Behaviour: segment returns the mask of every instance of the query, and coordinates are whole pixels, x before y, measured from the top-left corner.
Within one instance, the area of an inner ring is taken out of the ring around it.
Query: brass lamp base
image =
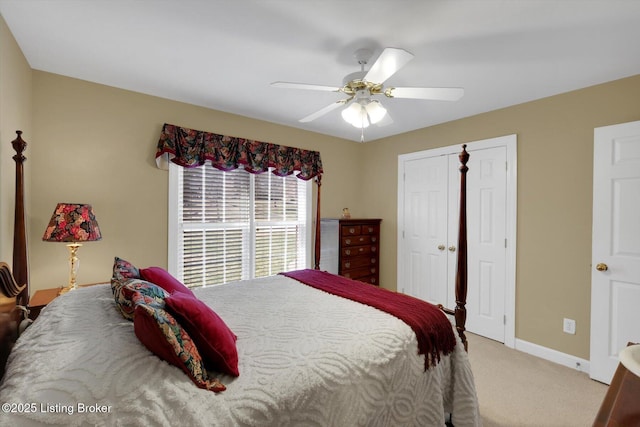
[[[82,244],[75,242],[67,244],[70,254],[69,261],[70,270],[69,279],[69,285],[60,289],[58,295],[61,295],[77,288],[76,279],[78,269],[79,265],[79,261],[77,256],[77,252],[78,248],[82,246]]]
[[[69,285],[71,286],[61,287],[59,290],[57,295],[59,296],[75,289],[77,287]]]

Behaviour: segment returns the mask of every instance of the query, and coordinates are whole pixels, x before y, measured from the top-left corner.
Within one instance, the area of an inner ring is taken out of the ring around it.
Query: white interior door
[[[505,306],[507,249],[506,244],[507,223],[506,218],[506,189],[507,173],[506,146],[476,150],[471,152],[467,182],[467,203],[468,253],[473,255],[468,257],[468,286],[467,315],[469,331],[501,342],[505,341],[505,328],[504,324]]]
[[[460,147],[456,146],[405,155],[399,159],[399,189],[398,290],[436,304],[440,303],[451,308],[455,307],[455,276],[457,256],[457,237],[460,176],[458,154]],[[467,185],[468,267],[467,330],[505,343],[505,315],[515,305],[513,291],[507,287],[507,278],[512,277],[511,285],[515,287],[514,267],[508,263],[515,259],[515,209],[510,210],[507,205],[507,146],[501,138],[467,144],[470,155]],[[506,249],[507,231],[513,236],[513,246]],[[508,342],[512,347],[513,338]],[[507,311],[506,301],[510,301]],[[515,135],[512,140],[515,145]]]
[[[594,159],[591,312],[590,363],[590,374],[593,379],[609,384],[618,364],[618,353],[629,341],[640,342],[640,121],[598,128],[594,131]]]
[[[445,302],[447,298],[447,254],[446,250],[447,234],[448,164],[446,155],[409,160],[405,164],[404,216],[403,221],[406,225],[403,232],[405,245],[405,276],[400,291],[433,303]]]

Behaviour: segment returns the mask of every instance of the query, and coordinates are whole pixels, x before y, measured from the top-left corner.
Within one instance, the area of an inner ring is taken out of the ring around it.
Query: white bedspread
[[[10,357],[7,373],[0,387],[0,403],[4,404],[0,419],[1,426],[57,425],[251,426],[443,426],[445,412],[452,412],[455,427],[480,425],[476,394],[467,356],[459,341],[454,353],[425,373],[414,332],[400,320],[379,310],[322,292],[282,276],[262,279],[194,290],[196,295],[212,307],[238,336],[239,378],[218,375],[228,389],[218,394],[197,388],[182,371],[162,361],[146,349],[134,335],[133,323],[123,319],[116,309],[109,285],[100,285],[79,289],[54,300],[19,339]]]

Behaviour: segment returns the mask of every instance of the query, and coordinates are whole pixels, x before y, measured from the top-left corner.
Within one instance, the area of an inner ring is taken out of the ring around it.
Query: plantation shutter
[[[261,277],[306,267],[306,257],[308,222],[307,184],[293,176],[281,177],[266,173],[257,175],[247,173],[241,169],[223,172],[209,166],[195,168],[179,168],[178,225],[178,247],[182,249],[178,259],[178,276],[187,286],[214,285],[238,280]]]
[[[178,222],[180,227],[179,238],[182,248],[182,261],[179,265],[179,274],[187,286],[224,283],[248,277],[249,241],[250,213],[249,185],[250,175],[242,170],[237,170],[224,173],[210,167],[189,168],[181,171],[181,191]]]
[[[283,178],[268,174],[255,175],[255,270],[256,278],[305,267],[301,261],[305,259],[306,235],[306,192],[298,179]]]

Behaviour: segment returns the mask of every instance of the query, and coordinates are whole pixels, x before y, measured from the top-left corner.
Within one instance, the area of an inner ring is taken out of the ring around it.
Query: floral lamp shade
[[[58,203],[43,236],[43,241],[58,242],[80,242],[101,240],[102,236],[91,205],[89,204]]]

